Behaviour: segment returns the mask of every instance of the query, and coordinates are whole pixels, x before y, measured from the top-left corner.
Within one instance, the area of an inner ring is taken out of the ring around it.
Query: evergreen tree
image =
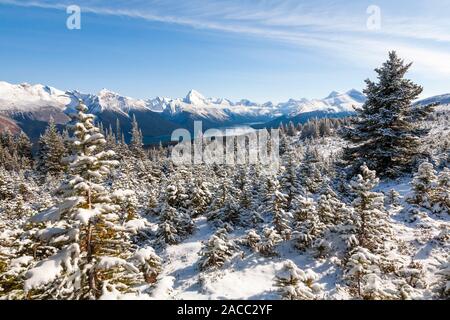
[[[239,205],[242,211],[250,211],[252,203],[252,187],[249,175],[246,169],[241,166],[237,172],[235,179],[236,183],[236,189],[240,191],[238,195],[239,199]]]
[[[399,295],[400,299],[404,300],[408,300],[417,299],[420,295],[420,291],[418,289],[427,287],[424,270],[422,264],[413,260],[409,265],[405,265],[401,267],[397,274],[403,278],[399,280],[397,286],[399,291]]]
[[[271,228],[265,228],[263,231],[263,236],[264,236],[261,242],[258,246],[258,252],[265,256],[273,256],[277,255],[276,251],[275,250],[278,245],[283,241],[283,238],[275,229]]]
[[[0,295],[1,299],[15,300],[22,299],[27,299],[25,291],[23,289],[23,283],[26,271],[33,262],[33,257],[23,252],[24,241],[21,238],[25,232],[22,221],[16,219],[12,220],[8,220],[6,217],[2,217],[0,224]]]
[[[295,164],[295,153],[293,149],[290,149],[287,153],[287,162],[283,174],[281,178],[281,185],[283,189],[287,196],[287,208],[290,210],[297,194],[299,193],[299,189],[297,175],[297,168]]]
[[[262,196],[263,192],[262,190],[264,186],[259,183],[260,179],[256,178],[253,182],[251,187],[248,191],[249,195],[244,198],[245,199],[249,197],[251,198],[251,202],[248,214],[249,220],[254,227],[261,223],[265,221],[263,217],[264,210],[264,206],[262,200]],[[242,200],[241,203],[242,205]]]
[[[160,242],[168,244],[177,244],[186,236],[193,233],[195,227],[193,222],[186,210],[181,207],[181,200],[184,200],[184,196],[180,196],[179,189],[173,185],[169,185],[166,191],[165,198],[160,210],[159,223],[157,234],[157,236]]]
[[[286,209],[287,199],[286,195],[276,190],[273,195],[272,204],[272,208],[273,222],[275,229],[285,240],[289,240],[291,235],[291,227],[289,226],[289,222],[290,214],[284,210]]]
[[[287,260],[284,264],[282,269],[276,277],[276,286],[279,287],[279,292],[283,300],[311,300],[318,299],[322,289],[320,285],[315,282],[318,278],[318,275],[310,269],[304,271],[298,268],[291,260]]]
[[[157,193],[158,191],[156,187],[154,186],[153,185],[150,189],[149,187],[148,194],[147,208],[146,210],[148,214],[150,214],[154,215],[158,214],[158,197]]]
[[[253,250],[258,251],[261,240],[261,238],[257,232],[253,229],[249,230],[248,230],[245,237],[243,241],[244,244],[249,247]]]
[[[9,200],[13,199],[15,195],[14,184],[14,180],[15,180],[11,173],[10,173],[4,169],[5,168],[0,167],[0,200]]]
[[[56,252],[33,266],[25,275],[24,289],[31,298],[76,299],[94,299],[112,293],[133,291],[132,285],[144,280],[137,267],[131,262],[133,246],[120,222],[122,218],[118,213],[118,207],[113,204],[104,183],[105,178],[111,174],[111,169],[119,164],[110,158],[114,157],[114,151],[98,151],[106,142],[99,129],[93,124],[94,116],[85,112],[89,109],[80,101],[74,118],[76,122],[73,126],[72,155],[68,158],[70,178],[64,182],[61,188],[64,198],[57,208],[52,208],[33,217],[32,221],[36,223],[46,222],[44,229],[36,233],[35,237],[42,243],[46,243],[55,248]]]
[[[322,118],[319,124],[319,133],[321,137],[326,137],[331,135],[332,133],[331,124],[330,122],[331,120],[327,118],[323,119]]]
[[[351,186],[357,198],[353,202],[354,213],[352,220],[354,236],[350,241],[352,248],[349,253],[349,257],[346,264],[345,274],[347,279],[351,280],[351,288],[356,288],[356,293],[360,298],[369,299],[375,299],[392,297],[391,294],[383,290],[382,281],[383,270],[387,270],[392,268],[392,264],[384,257],[392,247],[392,232],[384,206],[384,194],[372,191],[378,184],[379,180],[376,176],[376,172],[369,170],[367,166],[363,165],[360,172],[351,182]]]
[[[414,176],[412,183],[413,194],[409,196],[408,201],[411,203],[430,209],[432,205],[433,199],[433,193],[437,179],[435,171],[433,165],[427,162],[423,162],[419,167],[417,172]]]
[[[67,155],[67,151],[64,142],[63,138],[57,130],[56,125],[52,117],[44,134],[40,137],[39,142],[39,156],[38,167],[40,171],[44,174],[50,174],[54,175],[63,172],[67,166],[63,162],[63,158]]]
[[[228,239],[228,233],[225,228],[221,228],[209,239],[202,249],[199,254],[201,257],[200,262],[200,269],[203,270],[210,268],[216,267],[220,267],[232,256],[235,249],[234,243]]]
[[[364,247],[356,247],[352,252],[347,262],[345,275],[347,279],[352,280],[355,285],[356,295],[361,298],[370,300],[388,298],[393,298],[393,296],[386,292],[380,285],[381,280],[379,275],[380,271],[379,267],[380,261],[380,257]]]
[[[145,157],[145,153],[143,147],[143,138],[142,133],[139,128],[135,115],[133,115],[132,127],[131,136],[130,150],[136,157],[143,158]]]
[[[317,212],[316,204],[313,199],[307,198],[300,198],[298,207],[294,215],[295,219],[294,232],[294,236],[295,244],[298,249],[305,249],[312,246],[316,240],[320,238],[327,226],[321,221],[319,216]]]
[[[329,227],[337,225],[350,217],[350,209],[343,202],[339,200],[337,196],[332,190],[328,188],[322,192],[317,202],[317,213],[319,217],[320,221]]]
[[[106,131],[106,137],[107,145],[110,146],[111,149],[116,150],[117,150],[117,145],[116,147],[117,141],[117,139],[113,131],[111,124],[110,124],[108,129]]]
[[[21,131],[16,140],[17,148],[17,153],[20,158],[24,159],[27,163],[31,163],[32,159],[32,144],[28,136],[22,131]]]
[[[290,121],[287,128],[287,135],[292,137],[296,135],[297,134],[296,129],[292,121]]]
[[[207,217],[209,221],[215,221],[219,225],[224,223],[228,223],[233,225],[237,225],[241,224],[241,213],[236,189],[234,185],[230,180],[229,176],[232,176],[225,171],[219,168],[217,173],[218,177],[218,182],[217,180],[218,188],[216,191],[216,196],[213,200],[210,207],[210,211]]]
[[[281,156],[285,154],[289,147],[289,142],[286,134],[285,131],[280,131],[279,140],[279,155]]]
[[[261,211],[265,213],[270,212],[272,209],[272,204],[273,196],[275,193],[275,191],[279,190],[279,183],[276,177],[272,175],[270,175],[265,178],[264,183],[262,187]]]
[[[140,271],[144,276],[145,281],[150,284],[156,283],[158,274],[159,275],[162,270],[162,259],[157,255],[152,247],[145,247],[137,250],[134,254],[131,259],[133,263]]]
[[[194,180],[194,184],[191,188],[191,193],[192,191],[190,203],[192,208],[192,216],[195,217],[199,216],[205,213],[208,208],[210,204],[212,199],[212,195],[209,189],[207,182],[204,182],[201,178],[197,178]]]
[[[445,213],[450,214],[450,169],[444,168],[439,174],[437,180],[437,186],[433,208],[433,211],[437,213]]]
[[[361,168],[361,173],[352,179],[351,186],[356,197],[352,204],[354,209],[353,222],[356,229],[356,235],[359,246],[369,249],[372,252],[377,253],[383,250],[392,232],[389,225],[387,212],[384,207],[384,194],[372,191],[378,184],[379,180],[376,176],[376,172],[370,170],[364,164]]]
[[[446,261],[442,263],[441,269],[438,273],[441,277],[441,283],[440,281],[439,286],[438,290],[440,291],[442,297],[447,298],[447,300],[450,296],[450,257],[448,257]]]
[[[347,131],[346,138],[356,145],[345,149],[345,160],[352,165],[355,172],[363,163],[367,163],[368,167],[379,172],[382,176],[396,177],[402,172],[411,170],[415,160],[420,154],[418,149],[420,144],[419,138],[426,134],[428,130],[420,129],[417,122],[431,112],[431,107],[413,106],[412,102],[420,95],[423,89],[404,77],[411,65],[406,63],[397,56],[396,52],[389,52],[389,60],[385,62],[381,68],[375,70],[378,75],[378,83],[366,80],[367,87],[364,91],[368,99],[361,109],[357,109],[357,116],[353,122],[354,127]]]
[[[180,223],[180,216],[176,209],[166,204],[161,209],[159,222],[157,235],[158,239],[161,243],[172,244],[178,244],[182,239],[178,232],[177,228]]]
[[[233,198],[228,198],[224,205],[224,206],[220,211],[219,220],[220,224],[224,223],[228,223],[232,225],[238,225],[242,223],[241,216],[241,211],[239,205],[235,199]]]
[[[399,201],[400,197],[400,193],[394,189],[390,189],[386,197],[386,203],[389,205],[393,206],[397,206],[400,204]]]
[[[10,128],[3,129],[0,135],[0,143],[3,147],[8,149],[8,150],[11,155],[16,153],[17,151],[17,146],[14,140],[14,136],[9,129]]]
[[[321,158],[317,149],[313,147],[309,146],[306,150],[300,171],[300,179],[301,183],[305,186],[308,191],[314,193],[318,192],[320,187],[323,182],[323,177],[321,171],[321,166],[323,162]]]
[[[8,201],[5,206],[4,214],[10,219],[20,219],[24,217],[29,217],[33,214],[33,210],[28,206],[25,203],[22,195],[21,194],[17,194],[14,198]]]

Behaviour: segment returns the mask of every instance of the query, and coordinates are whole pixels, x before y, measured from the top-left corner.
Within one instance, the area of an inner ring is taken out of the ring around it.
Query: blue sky
[[[290,98],[320,98],[335,90],[362,89],[366,78],[374,78],[373,69],[386,59],[387,51],[395,49],[408,61],[415,61],[409,77],[426,88],[423,97],[450,92],[450,1],[424,0],[409,1],[319,0],[313,1],[291,0],[194,0],[187,1],[169,0],[112,0],[106,1],[84,0],[57,1],[35,0],[0,0],[0,80],[16,83],[26,82],[47,84],[60,89],[77,89],[84,92],[96,93],[104,87],[128,96],[146,98],[157,96],[182,97],[193,88],[211,97],[225,97],[235,100],[246,98],[259,102],[272,101],[284,101]],[[81,30],[66,29],[67,5],[75,4],[81,7]],[[374,30],[367,29],[367,7],[377,5],[381,11],[380,29]]]

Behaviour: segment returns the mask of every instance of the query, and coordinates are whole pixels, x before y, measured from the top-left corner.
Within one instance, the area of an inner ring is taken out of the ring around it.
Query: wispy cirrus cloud
[[[77,4],[81,7],[83,12],[101,15],[120,16],[168,24],[174,24],[196,29],[202,29],[230,33],[288,43],[296,46],[311,48],[362,64],[373,63],[385,57],[386,51],[396,49],[409,60],[415,61],[416,72],[437,74],[435,76],[450,76],[450,22],[443,13],[450,9],[449,5],[433,1],[420,1],[413,7],[405,1],[398,1],[396,5],[384,0],[378,1],[382,13],[381,28],[375,31],[367,30],[366,23],[368,16],[366,9],[370,2],[359,1],[352,5],[345,1],[316,1],[312,4],[308,1],[280,0],[255,0],[251,1],[223,0],[207,1],[203,0],[179,1],[172,0],[128,1],[110,0],[112,1],[79,0]],[[34,1],[0,0],[0,4],[62,10],[75,1],[62,1],[58,2],[44,0]]]

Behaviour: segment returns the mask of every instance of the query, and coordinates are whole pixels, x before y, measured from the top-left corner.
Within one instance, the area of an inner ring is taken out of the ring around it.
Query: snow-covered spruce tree
[[[296,135],[297,133],[295,126],[292,121],[290,121],[287,128],[287,132],[286,132],[288,136],[292,137]]]
[[[400,204],[399,200],[400,198],[401,197],[399,192],[394,189],[391,189],[386,196],[386,200],[385,201],[387,205],[395,206],[399,206]]]
[[[383,252],[386,242],[392,234],[387,213],[384,206],[384,194],[372,190],[378,185],[379,180],[376,176],[376,172],[371,170],[366,165],[362,165],[360,174],[354,177],[350,183],[353,191],[356,197],[352,204],[354,209],[353,219],[353,223],[356,228],[356,236],[359,246],[369,249],[373,253]]]
[[[400,294],[400,299],[404,300],[419,299],[422,295],[421,290],[426,288],[427,284],[425,272],[422,264],[413,260],[412,260],[410,264],[402,266],[398,272],[396,273],[403,278],[402,280],[397,282],[396,284],[399,289]]]
[[[143,136],[141,131],[139,128],[137,120],[135,115],[133,115],[132,127],[131,134],[131,140],[129,148],[132,153],[135,157],[141,158],[145,158],[145,153],[143,147]]]
[[[211,204],[209,212],[207,215],[208,221],[213,221],[217,224],[220,225],[224,223],[228,223],[234,225],[238,225],[242,223],[240,207],[238,201],[238,193],[235,186],[233,184],[230,179],[231,175],[225,172],[219,171],[218,184],[218,188],[216,191],[216,196],[213,200]]]
[[[273,218],[273,224],[275,227],[275,229],[285,240],[289,240],[291,236],[290,217],[289,212],[285,211],[287,204],[287,196],[276,189],[273,195],[272,204],[272,210],[271,210]]]
[[[308,146],[305,153],[300,170],[300,180],[303,186],[305,186],[309,192],[314,193],[318,192],[320,187],[323,182],[323,178],[321,170],[321,166],[323,162],[317,149],[313,147]]]
[[[300,197],[298,203],[297,209],[294,213],[294,228],[293,237],[295,242],[295,246],[299,249],[302,250],[312,246],[314,242],[322,236],[327,226],[321,221],[319,216],[317,210],[316,204],[313,199],[309,198]]]
[[[433,210],[436,213],[445,213],[450,214],[450,169],[444,168],[439,174],[437,180],[437,186],[434,199]]]
[[[5,148],[0,142],[0,159],[1,167],[5,169],[9,170],[8,166],[4,165],[8,163],[12,160],[12,157],[7,148]]]
[[[144,276],[145,282],[151,284],[156,282],[158,276],[162,270],[162,259],[157,255],[152,247],[145,247],[139,249],[135,252],[131,258],[131,260],[135,266],[139,269]]]
[[[157,235],[159,242],[169,244],[177,244],[181,241],[182,237],[179,233],[178,226],[181,224],[180,219],[181,219],[180,215],[175,208],[174,208],[166,203],[162,205],[160,212],[159,222],[158,226]]]
[[[350,209],[343,202],[338,199],[336,194],[331,189],[327,188],[321,194],[317,202],[317,213],[321,222],[330,227],[334,225],[337,225],[347,219],[350,215]]]
[[[301,136],[302,139],[318,139],[320,136],[320,132],[318,124],[316,120],[316,119],[312,120],[308,120],[308,121],[303,127],[302,133]]]
[[[309,269],[304,271],[297,267],[293,261],[287,260],[284,264],[282,270],[276,275],[275,285],[279,288],[279,292],[282,299],[287,300],[311,300],[318,299],[322,290],[322,287],[316,283],[318,276],[315,272]]]
[[[384,290],[383,291],[382,281],[380,277],[381,272],[379,267],[380,261],[380,256],[372,253],[369,249],[359,246],[358,245],[351,253],[346,265],[345,276],[348,279],[353,282],[351,288],[354,289],[355,293],[359,298],[372,300],[375,299],[379,299],[396,298],[394,296]]]
[[[12,154],[16,152],[17,151],[17,147],[14,142],[14,136],[9,129],[10,128],[4,128],[0,133],[0,145],[1,143],[2,147],[7,148],[10,153]]]
[[[67,154],[67,152],[62,135],[57,131],[56,125],[53,119],[54,118],[50,118],[49,124],[44,134],[40,137],[39,142],[39,150],[38,169],[44,174],[52,174],[50,175],[58,174],[66,170],[66,164],[63,163],[63,159]]]
[[[249,211],[252,204],[252,187],[249,175],[247,169],[241,166],[237,171],[235,177],[236,185],[236,189],[239,190],[238,198],[240,208],[244,211]]]
[[[33,214],[33,210],[31,209],[29,205],[25,204],[23,197],[21,194],[17,194],[14,198],[6,202],[6,205],[4,206],[4,210],[3,214],[9,218],[10,219],[20,219],[25,217],[29,217]]]
[[[283,237],[273,228],[265,228],[263,231],[263,237],[261,242],[259,243],[257,248],[259,253],[265,256],[275,256],[277,255],[276,248],[282,241],[283,243]]]
[[[428,162],[423,162],[419,167],[417,172],[414,177],[411,183],[412,185],[413,192],[408,198],[409,202],[423,207],[429,209],[431,209],[433,199],[433,195],[436,183],[437,178],[436,173],[432,164]]]
[[[15,193],[14,191],[15,179],[11,174],[11,173],[6,170],[2,167],[0,167],[0,200],[9,200],[14,198]]]
[[[2,216],[0,223],[0,300],[5,299],[12,300],[23,299],[27,296],[23,288],[23,279],[28,267],[33,260],[32,256],[24,254],[22,248],[27,243],[20,238],[25,232],[22,227],[22,223],[17,220],[13,223]]]
[[[28,136],[22,131],[19,134],[16,139],[17,149],[17,154],[21,161],[24,167],[28,167],[31,164],[33,160],[32,151],[32,144]]]
[[[158,204],[159,206],[158,198],[159,198],[157,186],[153,185],[148,189],[147,196],[147,202],[146,213],[149,214],[153,215],[157,215],[159,211]]]
[[[447,300],[450,296],[450,256],[449,256],[446,261],[442,263],[441,269],[438,273],[441,277],[440,281],[438,285],[438,290],[442,297],[447,298]]]
[[[141,209],[141,205],[146,197],[147,181],[140,177],[139,173],[141,169],[139,165],[143,162],[141,160],[133,157],[123,157],[120,162],[120,167],[115,170],[111,188],[112,192],[112,196],[114,203],[120,206],[122,214],[124,218],[124,222],[131,222],[127,225],[130,227],[135,221],[139,220],[143,221],[140,216]],[[113,158],[118,160],[118,157]]]
[[[319,132],[321,137],[326,137],[331,135],[332,133],[331,120],[327,118],[323,118],[325,119],[321,119],[319,123]]]
[[[264,222],[263,214],[265,213],[265,208],[263,204],[263,194],[262,190],[265,184],[260,182],[263,178],[261,166],[259,164],[255,165],[250,165],[250,168],[245,173],[245,179],[243,185],[243,189],[238,193],[239,199],[240,214],[241,216],[242,224],[249,227],[257,227],[260,223]]]
[[[170,174],[169,179],[170,183],[166,189],[166,195],[167,203],[172,206],[182,211],[188,211],[190,206],[189,203],[189,196],[186,188],[187,182],[191,181],[191,174],[183,168],[176,168],[176,171]]]
[[[391,298],[393,296],[383,290],[381,277],[383,273],[383,269],[387,269],[391,267],[390,263],[384,258],[390,248],[392,232],[384,206],[384,194],[372,191],[378,185],[379,180],[376,176],[376,172],[369,170],[367,166],[363,164],[360,174],[353,178],[350,184],[356,197],[352,204],[354,209],[352,220],[353,228],[353,235],[350,236],[348,242],[351,247],[346,265],[345,276],[350,282],[351,289],[356,288],[355,294],[359,297],[366,299],[376,299]]]
[[[251,230],[248,230],[244,239],[243,240],[243,244],[255,251],[258,251],[258,248],[261,241],[261,237],[259,235],[254,229],[249,229]]]
[[[186,236],[193,233],[195,226],[188,212],[182,208],[182,204],[185,199],[184,194],[176,185],[169,185],[166,190],[163,202],[160,209],[159,222],[157,237],[161,243],[172,244],[177,244]]]
[[[296,158],[295,152],[291,147],[287,152],[287,159],[285,167],[280,183],[284,193],[287,195],[287,201],[286,205],[288,210],[292,209],[292,205],[294,201],[296,196],[299,192],[297,173]]]
[[[219,219],[219,224],[224,223],[228,223],[232,225],[239,225],[243,223],[242,219],[241,218],[241,211],[240,207],[238,203],[235,198],[228,197],[227,201],[225,202],[224,207],[218,212],[220,212]]]
[[[106,129],[105,140],[106,138],[107,144],[105,144],[111,148],[111,149],[115,151],[117,148],[117,138],[112,128],[112,126],[110,123],[109,128]]]
[[[11,197],[0,197],[0,300],[5,299],[25,299],[25,293],[23,283],[25,273],[34,259],[30,251],[25,249],[30,247],[32,243],[26,235],[28,231],[27,221],[34,212],[32,208],[32,202],[34,198],[30,193],[35,192],[33,186],[20,175],[12,172],[10,177],[13,178],[10,184]],[[23,200],[25,196],[28,201]]]
[[[190,197],[191,214],[194,218],[199,216],[205,213],[208,208],[210,204],[212,199],[212,195],[209,189],[209,184],[200,177],[194,178],[193,184],[190,188],[191,192]]]
[[[270,212],[272,208],[272,202],[273,196],[276,190],[279,190],[279,183],[276,176],[274,175],[267,175],[263,181],[263,184],[261,194],[261,202],[260,210],[265,213]]]
[[[106,141],[93,122],[94,116],[86,113],[87,107],[80,101],[73,119],[77,122],[73,125],[72,154],[67,158],[70,178],[62,184],[61,190],[64,199],[57,207],[33,216],[32,221],[40,224],[45,228],[35,233],[40,245],[44,244],[55,248],[56,253],[38,262],[27,272],[24,287],[28,298],[77,299],[93,299],[113,293],[134,291],[133,285],[145,282],[143,276],[135,265],[131,262],[133,247],[120,223],[119,208],[113,204],[104,183],[105,177],[111,174],[111,169],[117,165],[117,161],[110,160],[114,155],[114,151],[98,151],[98,147],[104,145]]]
[[[413,106],[412,102],[420,95],[423,89],[404,77],[411,65],[406,63],[393,51],[389,53],[389,58],[380,69],[374,69],[378,75],[378,83],[366,80],[367,87],[364,92],[368,99],[361,109],[357,109],[357,116],[353,121],[353,127],[348,129],[345,137],[355,145],[345,149],[344,159],[352,168],[352,172],[356,172],[362,164],[366,163],[368,167],[384,176],[395,177],[406,171],[410,172],[415,161],[420,154],[418,149],[420,144],[419,138],[429,131],[419,128],[419,120],[431,113],[432,107]]]
[[[202,249],[199,254],[201,257],[199,264],[201,270],[205,270],[209,268],[221,267],[225,262],[229,258],[232,256],[235,249],[235,244],[228,239],[228,233],[225,228],[221,228],[209,239]]]

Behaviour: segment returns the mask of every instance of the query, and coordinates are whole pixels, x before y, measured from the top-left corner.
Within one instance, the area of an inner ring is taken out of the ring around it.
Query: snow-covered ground
[[[341,278],[342,272],[337,259],[318,259],[308,253],[300,252],[288,242],[278,248],[279,256],[267,258],[247,250],[234,255],[222,268],[201,274],[199,268],[199,253],[202,247],[202,243],[208,240],[215,231],[204,218],[195,219],[197,230],[194,235],[177,245],[170,246],[163,251],[161,255],[164,261],[164,271],[160,276],[160,280],[151,297],[157,299],[279,299],[278,289],[275,285],[275,278],[282,268],[285,260],[291,260],[301,269],[310,269],[320,276],[317,281],[323,288],[322,298],[335,299],[344,299],[349,298],[349,294],[339,288],[346,287]],[[430,286],[420,290],[420,294],[416,298],[433,298],[432,285],[439,281],[438,273],[442,265],[449,256],[450,248],[449,240],[450,228],[450,219],[449,215],[439,216],[425,210],[415,221],[410,222],[411,218],[405,208],[410,206],[404,200],[401,205],[389,209],[389,220],[400,243],[401,250],[391,257],[400,261],[406,266],[413,262],[419,264],[423,272],[420,278]],[[391,181],[380,184],[378,190],[387,193],[392,189],[399,192],[403,201],[411,191],[410,178],[405,178],[398,181]],[[232,233],[229,238],[237,241],[242,234],[238,231],[237,235]]]

